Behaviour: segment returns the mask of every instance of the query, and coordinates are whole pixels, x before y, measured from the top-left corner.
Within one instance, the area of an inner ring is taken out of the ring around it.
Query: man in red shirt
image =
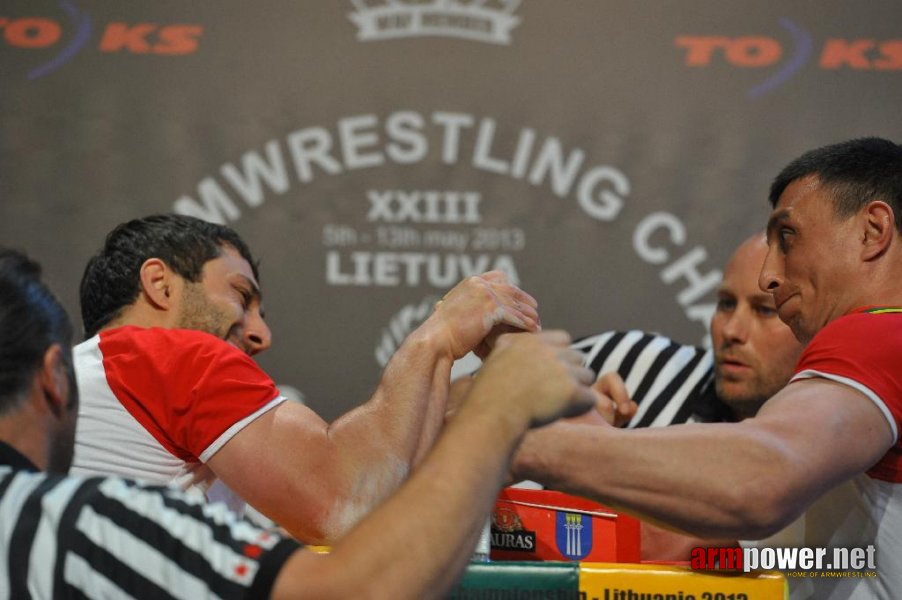
[[[902,550],[902,470],[902,375],[897,358],[902,355],[902,266],[902,147],[885,139],[864,138],[813,150],[789,164],[776,178],[769,193],[773,209],[767,228],[768,251],[758,285],[773,295],[778,314],[805,346],[791,382],[764,403],[756,416],[737,423],[695,424],[644,430],[558,425],[528,434],[515,459],[514,476],[538,481],[549,487],[591,497],[698,536],[764,539],[802,517],[782,538],[781,545],[825,547],[877,547],[877,577],[793,579],[794,596],[818,598],[893,598],[902,587],[902,571],[894,567]]]
[[[372,398],[329,424],[300,403],[288,402],[251,356],[270,347],[271,333],[263,318],[262,297],[256,265],[244,241],[230,228],[186,216],[162,215],[129,221],[115,228],[87,267],[81,283],[81,304],[87,340],[74,348],[75,365],[81,400],[72,473],[119,475],[161,484],[173,482],[211,500],[221,500],[240,513],[245,501],[306,543],[330,543],[398,487],[431,447],[442,424],[452,362],[474,349],[483,355],[500,331],[538,329],[536,302],[497,271],[465,280],[447,294],[430,317],[404,341],[387,366]]]

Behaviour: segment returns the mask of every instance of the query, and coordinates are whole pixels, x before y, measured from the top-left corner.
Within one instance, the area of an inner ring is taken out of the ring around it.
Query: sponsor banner
[[[549,561],[634,562],[639,561],[639,522],[634,518],[617,513],[592,501],[549,490],[539,490],[508,487],[502,490],[497,499],[491,518],[491,559],[496,560],[522,561],[529,560]]]
[[[383,366],[406,335],[457,280],[490,269],[501,269],[539,300],[544,327],[564,327],[578,337],[617,327],[659,331],[683,342],[704,344],[723,263],[737,242],[765,224],[768,183],[783,164],[814,146],[863,135],[902,136],[898,107],[902,78],[897,0],[825,0],[816,6],[699,0],[659,3],[654,11],[629,0],[548,2],[536,0],[342,0],[309,4],[282,0],[125,3],[114,0],[6,0],[0,10],[0,242],[26,250],[43,263],[45,275],[77,322],[79,278],[86,262],[115,224],[143,215],[174,211],[228,224],[242,234],[260,262],[263,295],[275,346],[256,358],[278,383],[330,420],[368,398]]]
[[[785,577],[778,572],[758,572],[743,574],[706,573],[696,572],[684,567],[655,565],[621,564],[595,564],[581,563],[580,568],[580,584],[581,598],[589,600],[776,600],[789,597]]]
[[[802,578],[809,577],[831,578],[854,577],[876,577],[876,549],[872,544],[865,547],[842,548],[808,547],[785,547],[781,548],[767,547],[708,548],[698,547],[692,549],[690,564],[694,570],[731,570],[747,572],[760,569],[782,571],[790,577]]]

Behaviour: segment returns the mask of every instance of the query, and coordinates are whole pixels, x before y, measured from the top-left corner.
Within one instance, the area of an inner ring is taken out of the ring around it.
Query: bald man
[[[788,382],[802,349],[789,327],[779,320],[772,296],[758,288],[758,277],[767,252],[766,238],[762,232],[745,240],[735,251],[727,263],[717,295],[717,306],[710,325],[711,349],[680,344],[661,335],[635,330],[623,332],[610,331],[579,340],[573,346],[586,354],[586,364],[607,382],[599,387],[611,395],[617,406],[616,416],[610,409],[611,403],[600,405],[608,421],[624,421],[627,428],[670,425],[691,422],[713,422],[736,421],[755,415],[762,404]]]
[[[758,279],[767,251],[766,236],[759,232],[745,240],[728,260],[717,294],[717,306],[710,325],[711,349],[706,349],[680,344],[660,335],[638,331],[602,333],[576,342],[573,346],[586,354],[586,364],[599,375],[597,389],[609,395],[609,400],[600,402],[598,408],[604,420],[629,428],[662,426],[696,422],[733,422],[754,416],[765,401],[789,382],[802,348],[789,327],[778,318],[773,297],[759,288]],[[735,538],[701,540],[693,536],[685,536],[642,523],[642,558],[648,560],[687,560],[693,547],[734,544]],[[598,420],[596,415],[585,415],[573,421],[589,423]]]

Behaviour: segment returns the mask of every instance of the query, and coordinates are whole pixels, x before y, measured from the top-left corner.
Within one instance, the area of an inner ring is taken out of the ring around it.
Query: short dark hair
[[[235,231],[226,226],[183,215],[163,214],[132,220],[119,225],[108,234],[101,250],[88,261],[80,285],[81,314],[86,338],[90,338],[136,300],[140,290],[140,269],[144,262],[151,258],[161,259],[178,274],[190,282],[198,282],[205,264],[221,255],[223,246],[231,246],[251,265],[255,278],[259,279],[258,268],[246,244]]]
[[[820,185],[832,194],[835,213],[841,217],[849,217],[873,200],[882,200],[888,203],[894,211],[896,229],[902,234],[902,146],[885,139],[874,137],[866,137],[826,146],[809,151],[787,165],[774,180],[770,188],[769,201],[774,208],[786,187],[796,180],[811,175],[816,176]]]
[[[58,344],[62,347],[65,364],[71,370],[72,365],[71,350],[73,338],[73,329],[68,316],[59,301],[41,280],[41,267],[20,251],[0,247],[0,413],[5,413],[16,406],[29,386],[31,378],[42,363],[44,355],[51,345]]]

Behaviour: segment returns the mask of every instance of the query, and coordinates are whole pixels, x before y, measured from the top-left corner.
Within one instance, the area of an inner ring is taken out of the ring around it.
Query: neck
[[[886,254],[871,262],[863,263],[854,284],[848,286],[849,291],[854,290],[853,295],[848,299],[846,312],[865,306],[902,306],[902,251],[894,252],[890,249]]]
[[[168,321],[171,317],[171,313],[158,310],[139,300],[139,301],[123,310],[120,315],[115,318],[105,325],[101,330],[111,329],[124,326],[133,326],[145,328],[156,327],[170,328],[174,325]]]
[[[43,471],[47,469],[49,458],[50,447],[48,435],[48,430],[24,410],[16,410],[13,413],[0,417],[0,439],[17,450],[32,462],[39,470]]]

